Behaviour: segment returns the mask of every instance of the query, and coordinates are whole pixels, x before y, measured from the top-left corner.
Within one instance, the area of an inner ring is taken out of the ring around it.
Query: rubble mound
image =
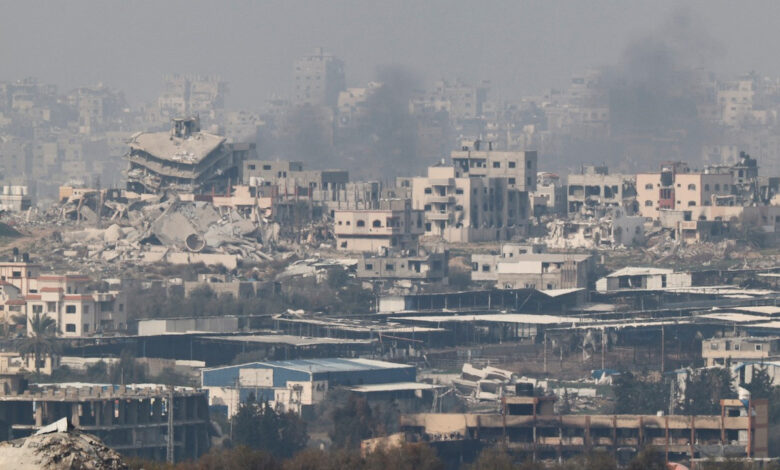
[[[129,468],[123,463],[120,454],[104,445],[97,437],[73,431],[34,435],[24,438],[0,443],[0,468],[12,468],[16,470],[63,470],[68,469],[103,470],[123,470]]]

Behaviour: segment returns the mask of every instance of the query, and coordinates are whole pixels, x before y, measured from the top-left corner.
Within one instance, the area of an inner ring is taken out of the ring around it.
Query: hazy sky
[[[474,1],[448,0],[372,1],[368,0],[252,1],[157,0],[151,1],[31,1],[1,0],[0,5],[0,80],[14,80],[30,75],[65,88],[102,82],[125,91],[131,101],[152,99],[161,88],[162,75],[173,72],[218,74],[230,83],[229,106],[254,109],[274,93],[287,94],[293,60],[320,45],[346,61],[348,85],[360,85],[373,78],[377,65],[401,64],[417,72],[426,83],[442,77],[461,77],[468,80],[490,79],[502,96],[509,98],[567,84],[570,75],[592,65],[616,63],[629,42],[661,30],[682,4],[698,29],[696,34],[719,44],[711,65],[719,73],[733,75],[752,70],[780,76],[776,50],[780,1],[733,2],[706,0],[692,2],[604,0]]]

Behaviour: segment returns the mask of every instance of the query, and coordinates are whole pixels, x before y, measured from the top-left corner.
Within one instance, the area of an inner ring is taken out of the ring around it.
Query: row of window
[[[645,185],[645,189],[652,190],[654,187],[653,183],[648,183]],[[696,185],[692,183],[687,186],[687,190],[696,190]],[[721,184],[714,184],[714,191],[721,191]],[[726,191],[730,190],[729,189],[729,185],[724,183],[722,188]],[[710,185],[705,183],[704,188],[705,192],[710,190]],[[678,182],[677,187],[682,187]],[[660,184],[657,185],[660,187]]]
[[[654,201],[648,200],[645,201],[645,206],[647,207],[651,207],[654,205],[653,202]],[[697,205],[695,201],[688,201],[687,205],[689,206],[687,207],[693,207]],[[682,202],[678,201],[677,200],[677,204],[679,204]]]

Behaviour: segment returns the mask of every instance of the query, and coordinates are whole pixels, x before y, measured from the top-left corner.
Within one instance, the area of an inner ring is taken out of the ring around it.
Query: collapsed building
[[[199,117],[173,118],[170,132],[138,132],[129,139],[130,151],[124,156],[130,165],[126,173],[128,189],[138,193],[158,193],[167,189],[190,193],[205,192],[212,190],[220,191],[230,185],[230,180],[237,181],[238,171],[238,162],[252,148],[237,147],[235,153],[232,145],[227,143],[224,137],[201,131]]]

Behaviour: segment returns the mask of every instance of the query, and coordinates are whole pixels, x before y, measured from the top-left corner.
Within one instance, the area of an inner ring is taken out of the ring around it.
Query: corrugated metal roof
[[[626,267],[619,270],[609,274],[607,277],[612,278],[612,277],[629,276],[654,275],[671,274],[674,272],[672,269],[666,269],[647,267]]]
[[[363,393],[400,391],[417,390],[429,390],[439,388],[446,388],[446,386],[433,384],[410,382],[400,382],[396,383],[374,384],[369,384],[352,387],[350,390]]]
[[[540,314],[541,315],[527,314],[487,314],[483,315],[452,315],[413,317],[402,317],[397,319],[413,322],[437,323],[458,322],[483,322],[506,323],[529,324],[555,324],[578,323],[582,321],[578,318],[572,317],[557,316]]]
[[[260,362],[259,364],[271,367],[284,368],[313,373],[369,370],[381,370],[403,368],[413,368],[414,366],[403,364],[359,358],[329,358],[327,359],[304,359],[281,361]]]

